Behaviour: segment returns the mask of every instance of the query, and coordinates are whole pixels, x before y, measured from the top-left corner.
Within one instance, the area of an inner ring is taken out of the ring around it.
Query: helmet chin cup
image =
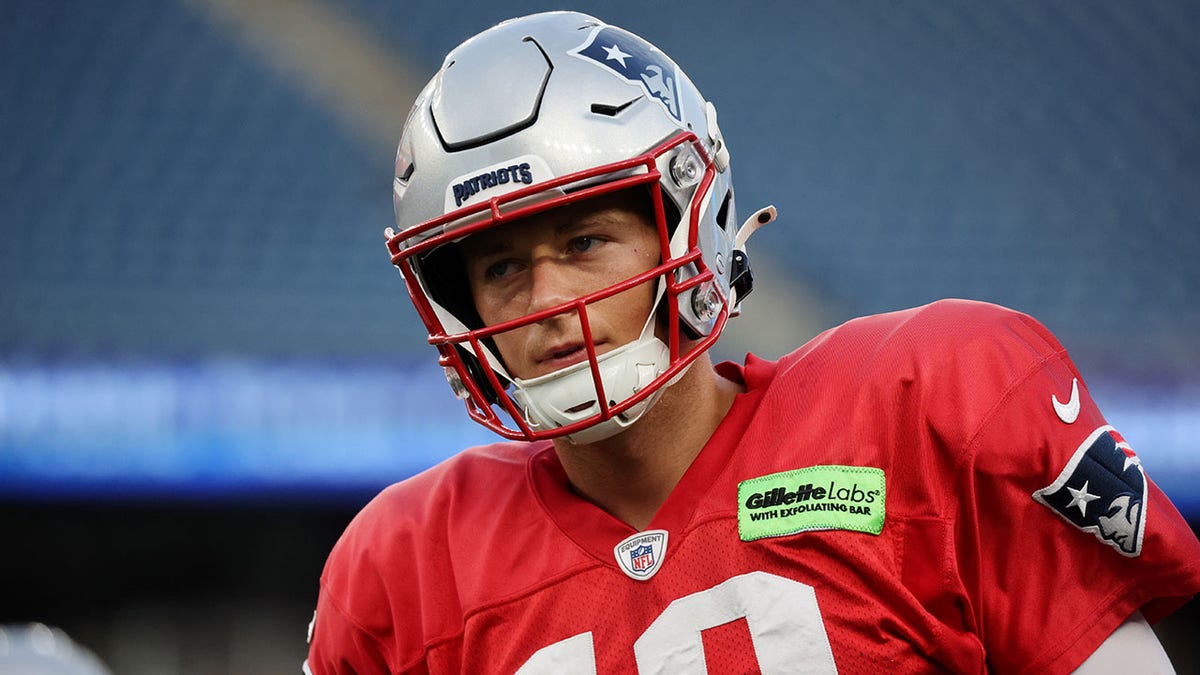
[[[610,409],[633,397],[665,372],[670,362],[668,346],[651,334],[596,357],[596,365],[600,375],[598,383],[594,377],[590,359],[549,374],[527,380],[515,378],[512,396],[524,413],[525,421],[537,431],[563,427],[595,417],[600,421],[566,437],[575,444],[592,443],[615,435],[634,423],[658,400],[666,387],[659,387],[638,402],[618,413],[610,413]]]

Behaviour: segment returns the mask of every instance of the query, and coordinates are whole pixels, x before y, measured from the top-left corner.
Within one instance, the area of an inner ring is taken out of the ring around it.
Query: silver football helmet
[[[465,401],[470,417],[505,437],[531,440],[564,436],[582,444],[609,437],[636,421],[717,337],[753,284],[743,244],[751,231],[775,218],[772,206],[758,212],[737,229],[727,149],[712,107],[671,59],[640,37],[578,12],[549,12],[506,21],[472,38],[449,53],[439,71],[419,95],[405,123],[396,155],[394,201],[397,229],[387,228],[388,246],[456,394]],[[561,315],[581,324],[581,335],[589,336],[586,307],[645,281],[633,279],[517,321],[486,327],[478,317],[455,247],[472,234],[579,200],[629,188],[649,193],[664,250],[656,269],[656,306],[638,340],[602,353],[589,344],[585,361],[526,381],[508,372],[491,339],[498,333]]]

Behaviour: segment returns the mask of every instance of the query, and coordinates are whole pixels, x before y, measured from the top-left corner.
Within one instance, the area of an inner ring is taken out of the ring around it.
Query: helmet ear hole
[[[681,212],[679,208],[670,197],[669,195],[664,192],[662,194],[662,202],[665,221],[667,228],[668,239],[674,236],[676,229],[680,226]]]
[[[486,402],[489,406],[499,404],[501,398],[491,385],[484,370],[484,366],[477,357],[461,346],[455,345],[455,349],[464,365],[471,379],[477,383]],[[501,385],[506,388],[510,383],[508,379],[498,373],[496,373]]]
[[[726,193],[717,214],[716,218],[718,226],[732,234],[735,230],[737,224],[733,221],[737,219],[730,217],[733,201],[733,191],[731,187]]]
[[[484,323],[476,308],[466,272],[464,259],[457,244],[449,243],[434,250],[423,256],[419,263],[429,296],[461,321],[468,330],[476,330],[484,327]],[[493,405],[499,403],[499,396],[490,383],[480,359],[460,345],[455,345],[455,349],[469,376],[477,383],[487,403]],[[497,358],[501,358],[492,338],[485,338],[480,342]],[[501,385],[507,388],[509,381],[497,371]]]
[[[485,325],[476,308],[471,290],[464,260],[458,245],[454,243],[449,243],[431,251],[420,258],[419,265],[430,297],[461,321],[466,328],[473,330],[481,328]]]

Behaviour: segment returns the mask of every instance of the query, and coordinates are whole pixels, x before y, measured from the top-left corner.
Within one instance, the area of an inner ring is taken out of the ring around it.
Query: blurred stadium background
[[[349,517],[380,488],[488,436],[467,421],[443,380],[384,249],[394,144],[413,95],[456,42],[504,18],[555,6],[545,2],[436,2],[293,0],[61,1],[6,0],[0,4],[0,411],[0,624],[39,621],[63,628],[120,674],[297,673],[323,558]],[[659,2],[607,0],[572,4],[648,37],[677,59],[718,108],[731,147],[742,213],[775,202],[782,218],[750,243],[761,285],[719,351],[730,359],[750,350],[772,358],[850,316],[958,296],[993,301],[1034,314],[1072,350],[1098,401],[1193,523],[1200,522],[1200,462],[1194,442],[1200,397],[1200,8],[1197,2]],[[1195,602],[1161,628],[1183,672],[1196,672]]]

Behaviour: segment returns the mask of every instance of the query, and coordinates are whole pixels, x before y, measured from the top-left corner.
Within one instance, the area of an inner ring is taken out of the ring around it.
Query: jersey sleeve
[[[374,637],[350,619],[335,601],[331,592],[323,588],[319,598],[316,612],[314,616],[306,666],[306,675],[357,675],[386,674],[391,672],[386,663],[381,646]]]
[[[987,652],[991,670],[1003,673],[1070,673],[1131,613],[1140,609],[1152,624],[1187,601],[1200,590],[1200,544],[1184,519],[1150,477],[1152,467],[1144,466],[1129,443],[1102,416],[1074,364],[1049,331],[1029,317],[1013,314],[999,334],[1022,342],[1021,349],[1035,356],[1021,365],[1019,360],[1002,358],[1004,375],[986,374],[980,380],[1008,383],[993,395],[994,404],[967,441],[956,485],[956,569],[971,604],[969,612]],[[977,367],[982,372],[996,368],[983,353]]]
[[[321,576],[319,597],[309,639],[308,668],[312,675],[375,675],[423,672],[424,662],[415,658],[421,653],[420,612],[411,582],[416,575],[407,553],[413,549],[413,536],[405,515],[405,492],[397,485],[386,489],[357,514],[332,549]]]
[[[496,568],[475,561],[495,561],[479,551],[498,549],[497,542],[506,542],[512,534],[502,526],[515,520],[502,514],[506,508],[527,513],[525,470],[528,458],[537,448],[526,444],[496,444],[465,450],[445,462],[383,490],[355,516],[333,548],[322,573],[318,605],[310,639],[309,667],[313,675],[449,672],[463,671],[464,597],[472,608],[489,600],[498,580],[523,579],[537,571],[526,563],[518,573],[498,562]]]

